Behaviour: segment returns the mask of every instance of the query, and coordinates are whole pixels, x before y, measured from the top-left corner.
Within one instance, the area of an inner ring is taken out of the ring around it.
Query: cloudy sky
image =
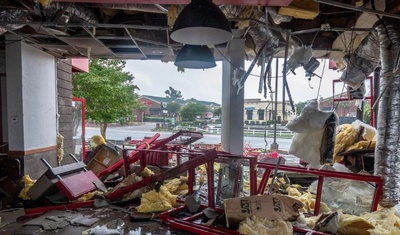
[[[125,69],[133,74],[135,78],[134,83],[140,88],[139,95],[149,95],[165,97],[165,92],[170,86],[182,93],[184,99],[194,98],[198,100],[211,101],[221,104],[222,88],[222,63],[217,61],[217,67],[205,70],[191,69],[187,69],[184,73],[178,72],[176,67],[172,62],[166,63],[159,61],[147,61],[131,60],[127,62]],[[302,67],[298,67],[295,71],[297,75],[290,74],[287,78],[292,97],[294,102],[299,102],[317,98],[320,79],[314,75],[309,83]],[[320,95],[325,98],[332,96],[332,80],[339,78],[341,73],[328,69],[328,60],[325,64],[325,69],[323,73],[324,60],[320,60],[320,67],[314,73],[322,77]],[[245,98],[260,98],[264,101],[263,94],[258,94],[258,86],[259,78],[255,76],[249,76],[245,84]],[[282,100],[282,78],[279,78],[278,87],[278,100]],[[251,74],[259,76],[261,67],[255,66]],[[279,60],[279,71],[282,71],[283,60]],[[245,71],[249,68],[251,61],[247,61],[245,65]],[[275,74],[275,60],[272,64],[273,72],[273,77]],[[274,81],[274,77],[272,87],[275,88]]]

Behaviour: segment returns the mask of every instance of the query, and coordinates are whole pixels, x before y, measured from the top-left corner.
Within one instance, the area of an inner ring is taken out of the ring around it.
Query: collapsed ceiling
[[[28,43],[60,58],[73,57],[85,57],[151,60],[174,61],[177,52],[183,45],[170,39],[170,35],[174,21],[189,0],[153,0],[149,1],[139,0],[110,1],[106,0],[15,0],[3,0],[0,4],[0,37],[1,47],[12,42],[5,39],[5,33],[16,35]],[[233,30],[246,38],[246,55],[248,60],[253,59],[265,41],[271,41],[267,47],[270,54],[276,57],[283,57],[286,45],[292,46],[311,45],[314,57],[329,57],[339,61],[344,57],[351,55],[373,28],[375,23],[381,18],[400,19],[400,1],[394,0],[338,0],[334,1],[330,0],[215,0],[227,17]],[[214,45],[214,56],[221,61],[226,44]]]

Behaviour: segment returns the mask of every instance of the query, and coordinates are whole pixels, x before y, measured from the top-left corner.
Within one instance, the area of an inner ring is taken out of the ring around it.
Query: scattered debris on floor
[[[190,143],[200,137],[194,134],[180,132],[167,139],[157,140],[157,135],[142,142],[136,142],[133,148],[117,151],[112,147],[101,147],[109,143],[98,137],[93,138],[96,150],[88,164],[80,161],[61,166],[52,167],[43,159],[43,163],[49,168],[36,180],[32,179],[27,175],[20,181],[4,177],[0,179],[0,192],[7,197],[2,200],[0,215],[0,227],[3,234],[39,234],[43,232],[52,232],[62,234],[171,234],[171,231],[179,230],[194,234],[224,234],[267,235],[310,234],[317,231],[319,235],[331,233],[345,235],[366,234],[373,235],[400,234],[400,220],[395,214],[395,209],[377,208],[377,191],[382,185],[382,179],[375,176],[355,174],[350,172],[335,171],[335,166],[326,170],[308,169],[299,165],[285,165],[285,161],[279,161],[286,155],[281,152],[275,156],[274,165],[269,161],[260,161],[267,156],[253,155],[239,156],[212,149],[182,149],[182,143]],[[313,175],[301,184],[293,183],[296,175]],[[174,158],[175,165],[169,164],[169,158]],[[177,136],[188,138],[176,140]],[[7,191],[8,184],[13,186]]]
[[[0,210],[0,228],[1,228],[9,224],[14,223],[16,222],[18,218],[22,217],[25,213],[24,209],[22,208],[18,208],[14,209]]]

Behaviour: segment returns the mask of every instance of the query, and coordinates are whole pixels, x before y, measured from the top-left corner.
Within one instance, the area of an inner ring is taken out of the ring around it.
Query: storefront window
[[[84,99],[80,98],[75,98],[75,96],[72,100],[73,120],[73,153],[76,158],[83,161],[86,157],[85,142],[85,106]]]
[[[258,110],[258,120],[264,120],[264,110],[260,110],[262,109]]]
[[[247,120],[253,120],[253,110],[246,110]]]

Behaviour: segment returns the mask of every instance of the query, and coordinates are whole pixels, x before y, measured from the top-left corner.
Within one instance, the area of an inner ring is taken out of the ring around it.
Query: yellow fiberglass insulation
[[[245,220],[240,223],[238,231],[242,234],[247,235],[283,235],[292,234],[293,232],[293,227],[291,223],[287,221],[281,220],[283,219],[273,220],[269,220],[265,218],[261,219],[255,216],[251,216]]]
[[[376,144],[376,141],[361,140],[363,141],[359,141],[355,143],[349,147],[348,148],[346,151],[354,150],[356,149],[360,149],[375,148]]]
[[[92,199],[95,195],[95,193],[94,192],[90,192],[88,193],[87,193],[83,195],[75,200],[73,201],[76,202],[84,202]]]
[[[167,188],[169,192],[175,195],[179,195],[186,194],[188,189],[188,185],[187,184],[182,177],[180,179],[176,178],[169,181],[162,186],[165,186]]]
[[[334,151],[333,156],[334,162],[340,162],[343,157],[338,155],[341,153],[347,151],[365,149],[371,149],[375,148],[376,142],[376,129],[373,127],[358,120],[357,120],[350,124],[343,124],[338,127],[336,132]]]
[[[90,140],[90,144],[94,147],[105,144],[106,143],[102,135],[96,135],[92,136]]]
[[[344,124],[338,127],[336,136],[333,156],[334,162],[340,162],[342,158],[342,157],[338,155],[339,153],[343,152],[357,141],[357,130],[350,124]]]
[[[305,192],[299,196],[294,194],[296,194],[297,193],[288,194],[291,196],[302,202],[304,205],[304,210],[307,212],[313,212],[315,208],[315,195],[314,195],[307,191],[308,192]],[[330,212],[331,210],[328,205],[321,201],[320,204],[320,211],[321,213],[326,212]]]
[[[186,183],[181,183],[175,191],[171,192],[172,194],[177,195],[186,195],[188,192],[188,184]]]
[[[341,214],[339,221],[339,226],[336,232],[339,235],[400,235],[400,218],[395,215],[395,208],[383,208],[374,212],[370,212],[364,213],[359,216],[347,214]],[[320,215],[307,218],[306,219],[308,227],[313,228],[316,222]]]
[[[30,198],[27,193],[30,189],[36,182],[36,180],[32,180],[29,175],[24,175],[23,177],[24,187],[21,192],[20,191],[19,197],[24,200],[29,200]]]
[[[59,164],[60,164],[63,159],[64,153],[63,147],[65,146],[63,144],[64,138],[61,134],[57,134],[57,160]]]
[[[343,214],[340,218],[339,223],[339,227],[337,231],[338,234],[347,235],[371,235],[368,231],[369,229],[373,229],[374,227],[375,226],[368,221],[358,216],[352,215]]]
[[[177,196],[170,193],[166,187],[165,186],[161,186],[159,192],[158,192],[154,190],[142,194],[141,201],[140,205],[135,209],[140,213],[162,212],[173,208],[176,204],[176,200]]]
[[[141,173],[141,176],[146,177],[147,177],[151,176],[155,174],[152,170],[147,167],[145,167]]]
[[[392,208],[383,208],[374,212],[361,214],[361,217],[368,221],[375,226],[375,228],[370,230],[369,231],[371,235],[396,235],[400,234],[400,218],[395,215],[395,210],[392,206]]]

